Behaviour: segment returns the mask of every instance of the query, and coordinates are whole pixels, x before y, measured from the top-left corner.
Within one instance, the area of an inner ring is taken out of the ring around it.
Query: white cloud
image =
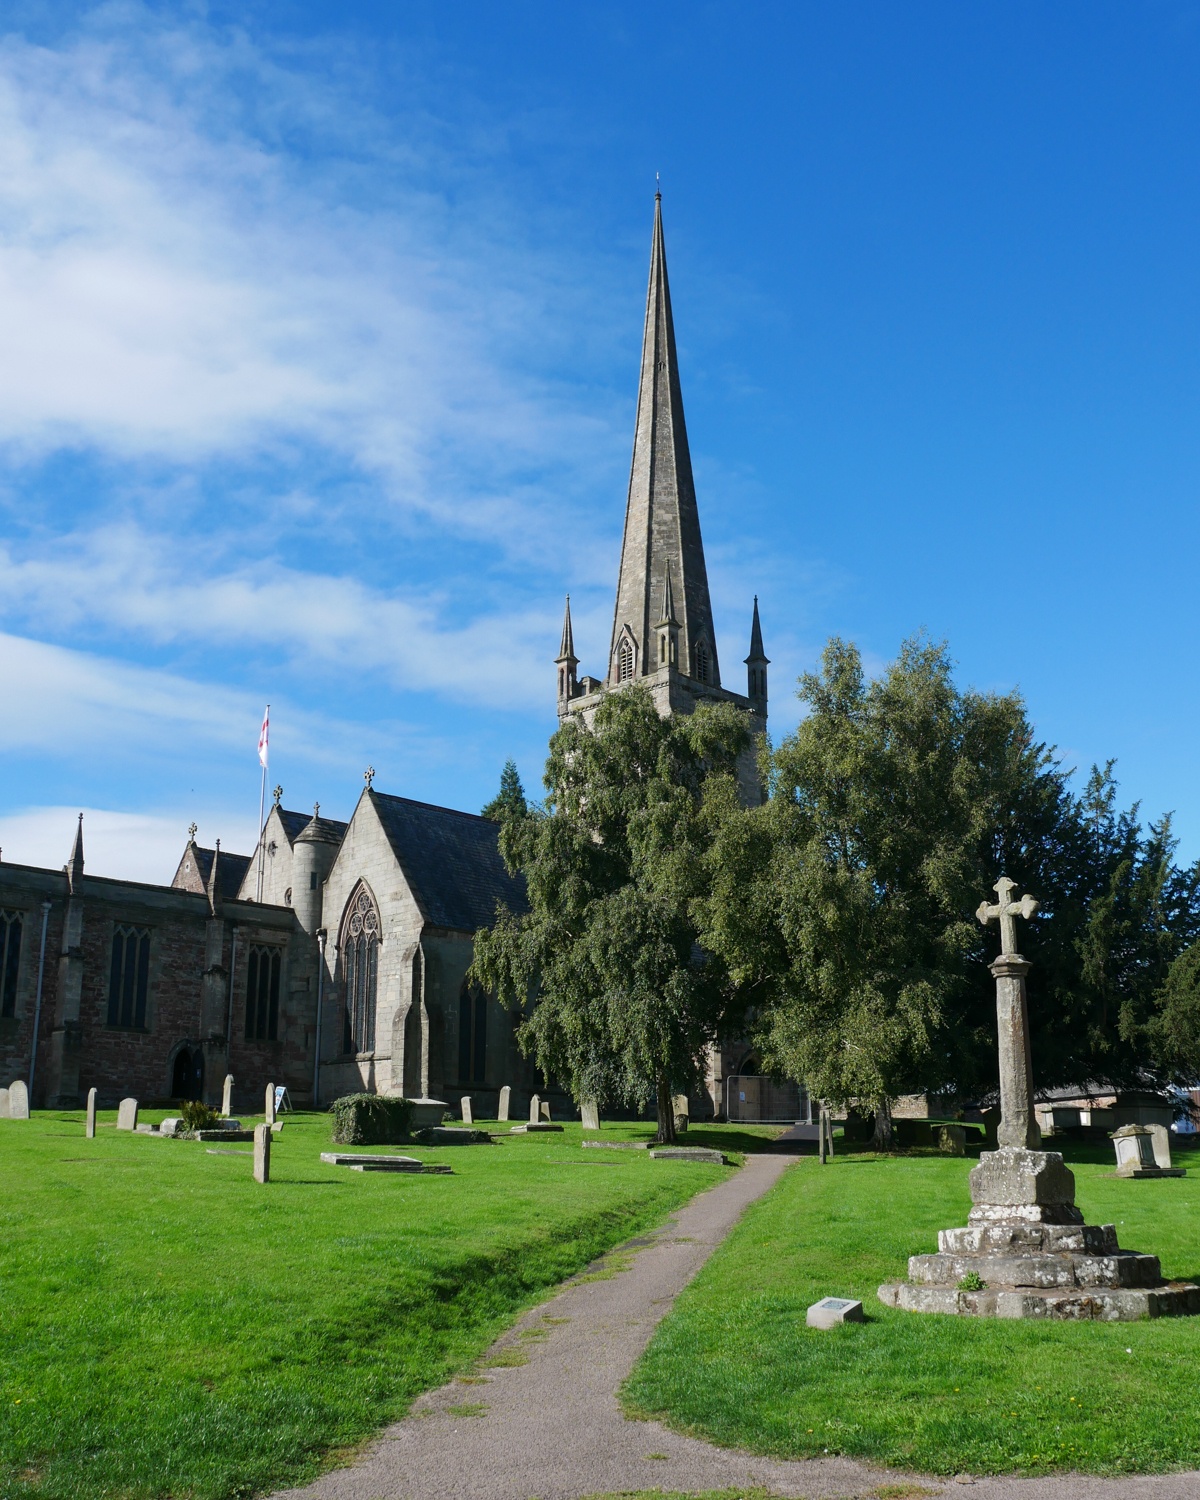
[[[59,869],[70,855],[80,810],[84,813],[85,871],[90,874],[164,885],[172,879],[187,839],[187,821],[179,817],[60,806],[38,806],[0,816],[0,847],[5,863]],[[244,817],[236,818],[226,812],[211,811],[203,815],[199,839],[210,847],[219,836],[224,846],[238,851],[253,845],[254,825]]]

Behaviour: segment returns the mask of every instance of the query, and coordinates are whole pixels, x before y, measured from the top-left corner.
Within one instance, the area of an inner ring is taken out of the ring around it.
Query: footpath
[[[354,1464],[332,1471],[307,1488],[282,1492],[275,1500],[576,1500],[589,1495],[651,1490],[668,1492],[760,1488],[788,1500],[854,1500],[883,1495],[969,1496],[971,1500],[1198,1500],[1200,1473],[1144,1477],[935,1478],[879,1468],[841,1457],[777,1462],[674,1433],[657,1423],[628,1420],[615,1395],[675,1298],[730,1231],[746,1207],[772,1187],[794,1159],[782,1154],[748,1156],[744,1167],[678,1211],[662,1228],[609,1253],[611,1275],[571,1281],[504,1334],[469,1381],[457,1380],[418,1399],[407,1418],[387,1429]]]

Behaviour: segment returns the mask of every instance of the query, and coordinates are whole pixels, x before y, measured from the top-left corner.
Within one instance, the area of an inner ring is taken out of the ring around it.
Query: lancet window
[[[114,927],[107,1020],[109,1026],[137,1030],[145,1029],[148,990],[150,934],[147,929],[118,925]]]
[[[619,682],[632,680],[634,673],[634,647],[628,637],[623,637],[618,645],[617,678]]]
[[[278,1040],[279,1002],[282,954],[278,946],[257,945],[250,948],[248,959],[245,1036],[247,1040]]]
[[[695,647],[695,674],[696,680],[702,683],[708,683],[710,674],[710,654],[706,641],[700,640]]]
[[[378,914],[370,893],[360,884],[348,903],[343,921],[341,952],[344,992],[343,1050],[346,1055],[374,1051],[380,929]]]
[[[0,910],[0,1016],[11,1017],[15,1016],[17,986],[23,925],[23,916],[21,912]]]
[[[481,1083],[485,1082],[486,1062],[487,995],[477,986],[465,980],[460,992],[459,1011],[459,1077],[463,1083]]]

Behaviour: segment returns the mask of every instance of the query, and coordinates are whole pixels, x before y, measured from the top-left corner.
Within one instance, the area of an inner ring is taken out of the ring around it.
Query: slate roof
[[[368,794],[391,846],[425,919],[433,926],[473,933],[493,922],[498,901],[517,912],[527,911],[524,878],[508,876],[498,847],[499,825],[480,816],[369,790]]]
[[[218,866],[218,899],[237,900],[244,879],[251,863],[252,856],[235,854],[222,849]],[[196,869],[205,890],[207,889],[215,851],[195,846]]]
[[[290,844],[294,845],[297,837],[312,820],[312,814],[289,810],[279,806],[277,810]],[[322,824],[326,823],[338,830],[339,839],[344,836],[348,824],[328,819],[321,819]]]

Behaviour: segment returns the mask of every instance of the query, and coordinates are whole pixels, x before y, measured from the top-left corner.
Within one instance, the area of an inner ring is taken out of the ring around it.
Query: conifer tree
[[[511,758],[506,761],[503,769],[498,794],[481,811],[482,816],[492,821],[502,823],[512,818],[525,817],[528,807],[524,791],[515,762]]]

